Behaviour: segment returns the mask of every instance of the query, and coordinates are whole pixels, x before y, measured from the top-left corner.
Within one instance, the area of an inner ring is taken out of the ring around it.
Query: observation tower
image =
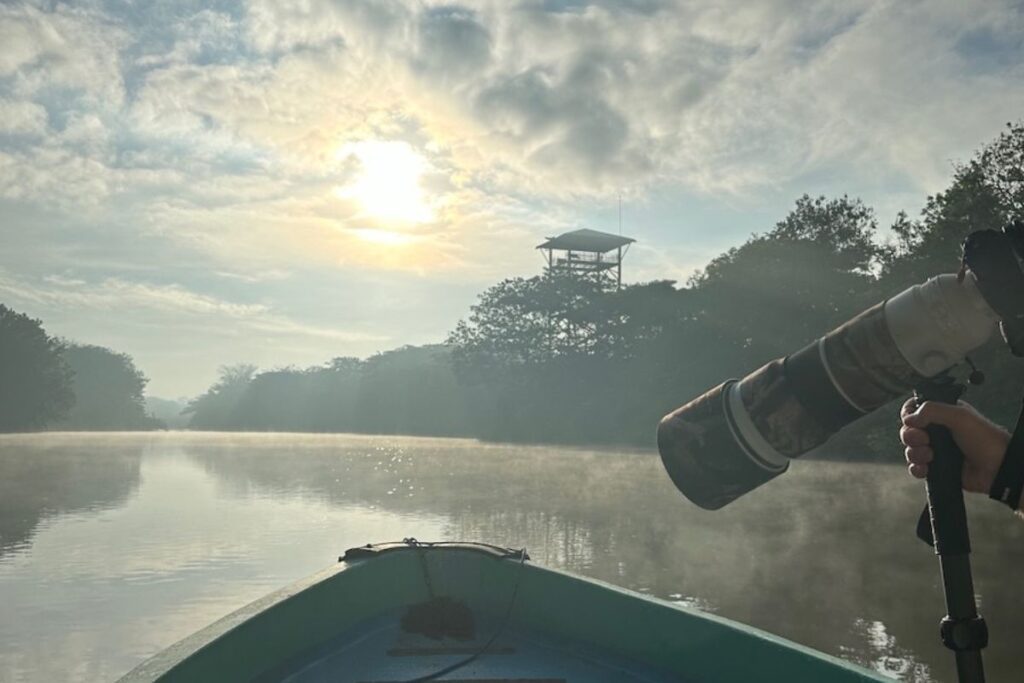
[[[621,285],[622,273],[622,261],[634,239],[622,236],[584,228],[564,233],[555,237],[550,237],[536,248],[542,251],[547,262],[547,272],[560,272],[579,277],[591,278],[600,283],[603,287],[619,289]]]

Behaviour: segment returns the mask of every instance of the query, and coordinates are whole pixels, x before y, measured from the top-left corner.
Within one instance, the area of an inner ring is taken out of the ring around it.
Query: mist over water
[[[476,540],[527,548],[535,562],[576,572],[747,623],[909,681],[953,681],[952,657],[939,644],[936,625],[944,610],[935,557],[912,534],[924,494],[896,465],[796,462],[787,475],[716,513],[697,509],[676,492],[653,453],[482,444],[471,440],[336,435],[167,433],[24,435],[0,438],[0,681],[110,680],[155,652],[255,598],[331,564],[349,546],[404,538]],[[971,501],[976,589],[993,637],[985,659],[992,680],[1013,680],[1019,665],[1016,642],[1024,624],[1024,589],[1018,575],[1024,556],[1024,525],[984,499]]]

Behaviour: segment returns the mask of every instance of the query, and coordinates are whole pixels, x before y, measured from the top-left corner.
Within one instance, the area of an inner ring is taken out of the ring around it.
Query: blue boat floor
[[[465,659],[481,649],[499,628],[498,620],[479,620],[476,637],[469,640],[433,639],[420,635],[405,633],[400,627],[400,613],[374,619],[362,627],[312,651],[283,669],[260,677],[260,683],[275,681],[286,683],[396,683],[411,681],[438,671]],[[642,664],[617,658],[584,643],[563,640],[515,628],[509,623],[484,654],[465,666],[433,680],[451,683],[622,683],[679,683],[679,679],[650,669]]]

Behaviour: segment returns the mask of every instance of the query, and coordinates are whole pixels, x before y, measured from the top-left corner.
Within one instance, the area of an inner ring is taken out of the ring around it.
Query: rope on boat
[[[403,542],[415,548],[420,561],[423,575],[429,597],[433,600],[436,596],[430,576],[427,563],[426,556],[423,550],[423,545],[413,537],[403,539]]]
[[[491,637],[478,651],[455,663],[429,674],[405,681],[404,683],[423,683],[436,680],[440,677],[469,665],[487,652],[503,633],[510,619],[518,593],[524,569],[525,562],[528,556],[525,547],[520,552],[518,569],[510,598],[505,613],[499,626]],[[414,538],[408,538],[403,541],[415,548],[420,556],[425,579],[429,592],[433,597],[433,587],[430,579],[425,554],[422,549],[430,545],[420,543]]]

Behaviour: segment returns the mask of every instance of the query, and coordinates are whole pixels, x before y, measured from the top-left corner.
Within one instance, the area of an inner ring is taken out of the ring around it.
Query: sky
[[[263,368],[315,365],[344,354],[363,357],[402,345],[441,342],[484,288],[506,277],[538,274],[544,261],[534,247],[549,236],[581,227],[618,232],[621,196],[623,233],[638,240],[625,262],[624,280],[685,279],[721,252],[774,225],[802,194],[858,196],[877,211],[882,230],[901,208],[915,216],[961,162],[1024,111],[1024,6],[1019,2],[810,1],[500,0],[445,4],[422,1],[261,0],[120,2],[5,2],[0,5],[0,302],[42,320],[48,333],[129,353],[150,380],[148,394],[167,397],[193,396],[211,384],[220,366],[247,361]]]

